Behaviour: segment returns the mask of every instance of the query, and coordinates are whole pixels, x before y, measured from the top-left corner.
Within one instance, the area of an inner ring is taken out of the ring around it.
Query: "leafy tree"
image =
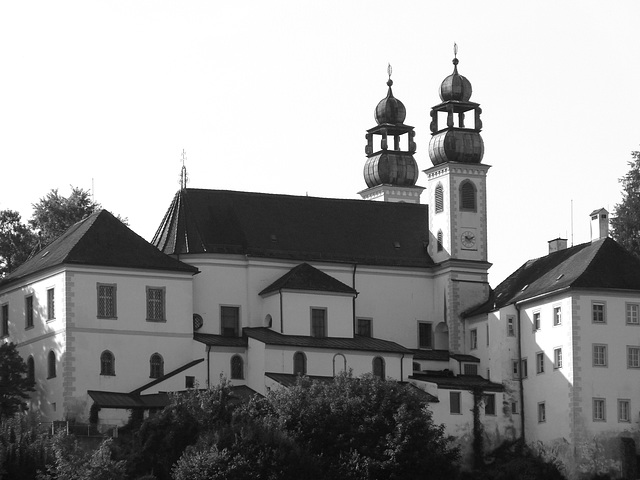
[[[71,194],[67,197],[60,195],[57,189],[53,189],[36,203],[32,205],[33,209],[33,215],[29,222],[30,227],[38,234],[39,243],[41,248],[50,243],[67,230],[70,226],[92,214],[99,209],[100,205],[94,202],[89,191],[72,186]]]
[[[622,196],[622,201],[615,206],[613,219],[611,219],[612,231],[612,237],[629,251],[640,257],[640,151],[634,151],[631,154],[633,160],[628,162],[630,168],[628,173],[619,180],[623,187]]]
[[[34,390],[32,381],[27,378],[27,365],[19,354],[15,343],[2,343],[0,346],[0,418],[10,417],[20,411],[26,410],[27,406],[24,400],[30,397],[27,393]]]
[[[7,209],[0,211],[0,277],[3,277],[25,261],[29,256],[35,244],[36,237],[21,220],[21,215],[16,211]]]
[[[51,436],[41,428],[39,415],[30,412],[3,419],[0,423],[0,479],[34,479],[38,470],[45,470],[47,461],[51,458],[53,452]]]

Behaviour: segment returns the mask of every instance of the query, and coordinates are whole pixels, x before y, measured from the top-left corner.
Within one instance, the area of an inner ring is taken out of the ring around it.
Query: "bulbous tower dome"
[[[378,125],[386,123],[393,124],[403,124],[406,117],[406,109],[402,102],[394,97],[392,91],[391,86],[393,85],[393,81],[389,78],[387,82],[388,88],[387,96],[379,102],[375,109],[374,116]]]
[[[442,163],[453,162],[476,164],[481,163],[484,153],[484,144],[480,132],[482,128],[482,123],[480,119],[481,109],[479,104],[470,102],[472,91],[471,82],[458,73],[457,47],[454,46],[454,72],[444,79],[440,87],[440,96],[442,103],[433,107],[431,111],[432,120],[430,127],[432,135],[429,145],[429,156],[434,166]],[[473,127],[465,127],[465,113],[473,111]],[[446,115],[446,126],[439,128],[439,116]]]

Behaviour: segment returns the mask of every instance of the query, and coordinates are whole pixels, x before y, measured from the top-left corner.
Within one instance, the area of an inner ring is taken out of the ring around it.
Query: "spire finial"
[[[458,48],[457,43],[454,42],[454,57],[453,61],[454,67],[457,67],[457,65],[459,62],[457,58]]]
[[[392,71],[392,67],[389,62],[388,64],[387,71],[389,79],[388,77],[388,81],[387,84],[390,88],[392,86],[393,82],[391,79]]]
[[[182,167],[181,170],[180,183],[181,189],[186,189],[187,184],[188,182],[188,177],[185,164],[186,159],[187,159],[185,150],[183,149],[181,156]]]

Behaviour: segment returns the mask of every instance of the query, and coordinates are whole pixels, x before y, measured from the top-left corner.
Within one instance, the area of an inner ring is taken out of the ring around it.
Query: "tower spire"
[[[181,159],[182,165],[180,179],[180,186],[181,190],[187,189],[186,188],[189,179],[188,178],[187,172],[185,164],[186,158],[186,153],[184,149],[183,150],[181,155]]]

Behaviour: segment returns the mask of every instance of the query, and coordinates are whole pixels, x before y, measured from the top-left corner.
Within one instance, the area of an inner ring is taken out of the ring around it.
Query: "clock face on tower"
[[[461,239],[462,247],[465,249],[475,249],[476,247],[476,236],[474,232],[470,230],[465,230],[461,235]]]

